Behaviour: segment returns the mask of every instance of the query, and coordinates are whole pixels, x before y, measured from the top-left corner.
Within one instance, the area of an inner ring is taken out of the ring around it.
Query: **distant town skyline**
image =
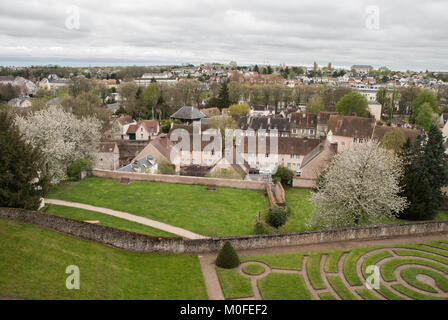
[[[315,60],[321,67],[331,62],[334,67],[349,67],[356,64],[367,64],[375,67],[386,66],[392,70],[435,71],[448,71],[448,40],[446,36],[448,3],[442,0],[420,2],[373,0],[344,0],[336,2],[328,0],[294,1],[227,1],[140,1],[124,2],[120,1],[96,2],[80,0],[69,1],[41,0],[32,1],[18,0],[3,0],[0,15],[0,66],[22,66],[56,64],[63,66],[86,67],[90,66],[165,65],[199,64],[216,62],[225,64],[235,60],[240,65],[252,65],[257,64],[311,66]]]
[[[9,67],[26,68],[24,67],[54,66],[78,68],[85,68],[128,67],[136,66],[141,67],[159,67],[182,66],[192,65],[196,66],[217,64],[228,65],[230,61],[216,61],[210,62],[208,61],[196,63],[185,62],[179,63],[165,63],[159,64],[140,61],[141,62],[133,61],[115,61],[105,61],[94,63],[95,59],[84,61],[76,61],[56,59],[52,60],[45,59],[33,62],[23,61],[15,61],[0,63],[0,67],[8,68]],[[384,67],[392,71],[404,72],[408,71],[415,72],[441,72],[446,73],[448,71],[431,69],[427,68],[421,69],[414,69],[410,68],[396,69],[386,65],[373,65],[368,63],[340,66],[332,64],[332,69],[339,69],[350,70],[353,65],[371,65],[375,70]],[[283,65],[291,67],[301,67],[312,68],[314,63],[308,64],[289,64],[281,63],[277,64],[261,62],[263,63],[251,63],[246,64],[238,63],[238,67],[251,67],[256,65],[261,66],[279,66]],[[327,67],[328,63],[318,63],[319,68]]]

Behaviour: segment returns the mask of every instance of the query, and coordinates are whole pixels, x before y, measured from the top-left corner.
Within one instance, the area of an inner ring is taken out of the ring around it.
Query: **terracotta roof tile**
[[[366,139],[371,139],[373,132],[375,124],[375,119],[371,118],[364,118],[352,116],[346,116],[332,115],[328,122],[328,130],[332,131],[333,135],[338,136],[350,137]]]
[[[132,125],[130,125],[126,133],[127,134],[134,134],[136,133],[139,126],[140,125],[134,124]]]

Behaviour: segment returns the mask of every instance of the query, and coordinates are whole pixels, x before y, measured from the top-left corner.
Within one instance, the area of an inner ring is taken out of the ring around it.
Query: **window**
[[[267,158],[269,158],[269,154],[267,152],[265,156]]]
[[[290,156],[290,159],[294,159],[294,155],[292,153]]]

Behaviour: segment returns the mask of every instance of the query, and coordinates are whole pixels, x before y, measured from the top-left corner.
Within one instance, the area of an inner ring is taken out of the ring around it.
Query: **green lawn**
[[[337,294],[344,300],[356,300],[356,297],[351,292],[345,285],[339,276],[332,275],[328,275],[327,278],[328,280],[330,285]]]
[[[354,300],[360,298],[366,300],[379,300],[383,298],[393,300],[404,300],[403,295],[410,299],[432,299],[437,300],[441,299],[448,300],[448,247],[445,240],[441,240],[410,244],[403,244],[318,252],[303,252],[294,254],[272,255],[242,258],[242,262],[262,262],[269,266],[272,270],[268,275],[257,280],[257,286],[263,299],[295,299],[306,300],[312,298],[311,289],[321,300],[328,300],[335,299],[334,293],[342,300]],[[380,277],[380,288],[376,290],[370,290],[365,287],[365,279],[372,274],[366,274],[366,268],[371,265],[379,265]],[[234,277],[231,282],[218,271],[220,282],[224,292],[239,287],[238,281],[249,281],[251,276],[250,272],[243,276],[238,274],[238,278]],[[436,287],[420,281],[418,275],[426,276],[433,279]],[[362,279],[357,273],[357,264],[361,262],[361,272],[365,275]],[[395,274],[398,268],[405,266],[400,274],[402,278],[397,279]],[[243,298],[237,292],[233,292],[232,298]],[[324,255],[326,260],[322,271],[320,267]],[[237,268],[225,272],[237,274]],[[415,289],[423,290],[429,294],[423,294]],[[342,265],[342,270],[338,270],[339,261]],[[307,263],[302,267],[305,256]],[[446,295],[439,295],[441,290]],[[390,249],[396,254],[392,256]],[[342,272],[343,278],[337,273]],[[390,283],[391,288],[384,283]],[[401,281],[397,285],[394,281]]]
[[[414,267],[412,268],[406,269],[401,272],[402,278],[406,280],[406,282],[417,288],[421,290],[436,293],[438,292],[432,287],[424,283],[417,280],[417,275],[426,275],[432,278],[436,281],[438,287],[443,291],[448,292],[448,278],[443,277],[440,273],[425,268]]]
[[[278,230],[280,232],[292,232],[313,230],[307,224],[312,215],[313,207],[309,200],[311,196],[312,189],[290,188],[286,190],[286,199],[289,212],[287,223]],[[414,221],[410,221],[402,219],[385,219],[381,222],[385,224],[396,223],[409,223]],[[448,211],[441,211],[435,216],[433,220],[448,220]]]
[[[55,186],[46,197],[89,204],[126,212],[174,225],[207,236],[232,236],[253,234],[253,224],[259,211],[265,212],[265,200],[261,193],[250,190],[244,190],[218,187],[216,191],[207,191],[203,185],[187,185],[156,182],[141,182],[135,181],[128,185],[124,185],[115,180],[90,177],[78,183],[63,183]]]
[[[253,294],[249,279],[246,278],[238,273],[237,269],[224,269],[217,267],[216,270],[220,281],[224,296],[226,299],[245,298],[253,296]]]
[[[265,270],[265,269],[263,266],[255,264],[248,264],[250,265],[246,265],[243,269],[243,272],[249,275],[258,275],[262,274]]]
[[[95,243],[75,238],[42,228],[5,219],[0,219],[0,297],[31,299],[158,299],[162,300],[183,299],[208,299],[197,255],[163,255],[134,253],[115,249]],[[68,265],[77,265],[80,271],[80,290],[68,290],[65,285],[68,276],[65,272]]]
[[[309,200],[311,193],[311,189],[302,189],[295,188],[291,189],[286,189],[286,198],[287,204],[289,211],[289,215],[286,224],[279,229],[282,232],[292,232],[303,231],[308,230],[307,225],[308,221],[312,215],[313,207]]]
[[[42,211],[46,213],[82,221],[99,221],[101,226],[102,225],[138,233],[152,236],[165,237],[178,237],[178,236],[141,224],[101,213],[70,207],[54,205],[47,205]]]
[[[320,266],[321,254],[309,254],[306,268],[307,272],[307,275],[313,288],[317,290],[321,289],[325,289],[325,285],[322,279],[320,271]]]
[[[258,280],[258,286],[262,295],[263,299],[268,300],[312,300],[310,293],[306,289],[306,287],[302,276],[298,274],[293,274],[271,273],[266,277]]]
[[[187,185],[156,182],[133,182],[128,185],[122,185],[116,180],[91,177],[79,182],[67,182],[54,186],[46,197],[95,205],[139,215],[170,224],[204,235],[218,237],[223,236],[254,235],[253,226],[258,212],[265,213],[268,202],[261,192],[228,188],[219,188],[215,191],[207,191],[203,185]],[[282,233],[304,231],[310,230],[307,224],[312,215],[313,207],[310,202],[311,190],[307,189],[290,188],[285,191],[289,214],[287,223],[274,232]],[[130,226],[124,226],[122,222],[96,218],[90,220],[102,220],[109,225],[128,230]],[[448,212],[440,212],[434,220],[448,220]],[[141,233],[164,236],[161,230],[159,235],[156,230],[146,229],[146,232],[136,231]],[[410,222],[403,220],[386,220],[382,223],[397,223]]]

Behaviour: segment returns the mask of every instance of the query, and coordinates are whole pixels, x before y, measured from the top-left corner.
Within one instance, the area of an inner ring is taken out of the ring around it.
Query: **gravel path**
[[[208,237],[206,237],[181,228],[147,218],[139,216],[124,212],[112,210],[107,208],[100,207],[79,203],[70,202],[61,200],[51,199],[45,199],[45,203],[51,204],[72,207],[92,211],[98,212],[131,221],[135,222],[168,232],[179,236],[184,238],[191,239],[204,239]]]

